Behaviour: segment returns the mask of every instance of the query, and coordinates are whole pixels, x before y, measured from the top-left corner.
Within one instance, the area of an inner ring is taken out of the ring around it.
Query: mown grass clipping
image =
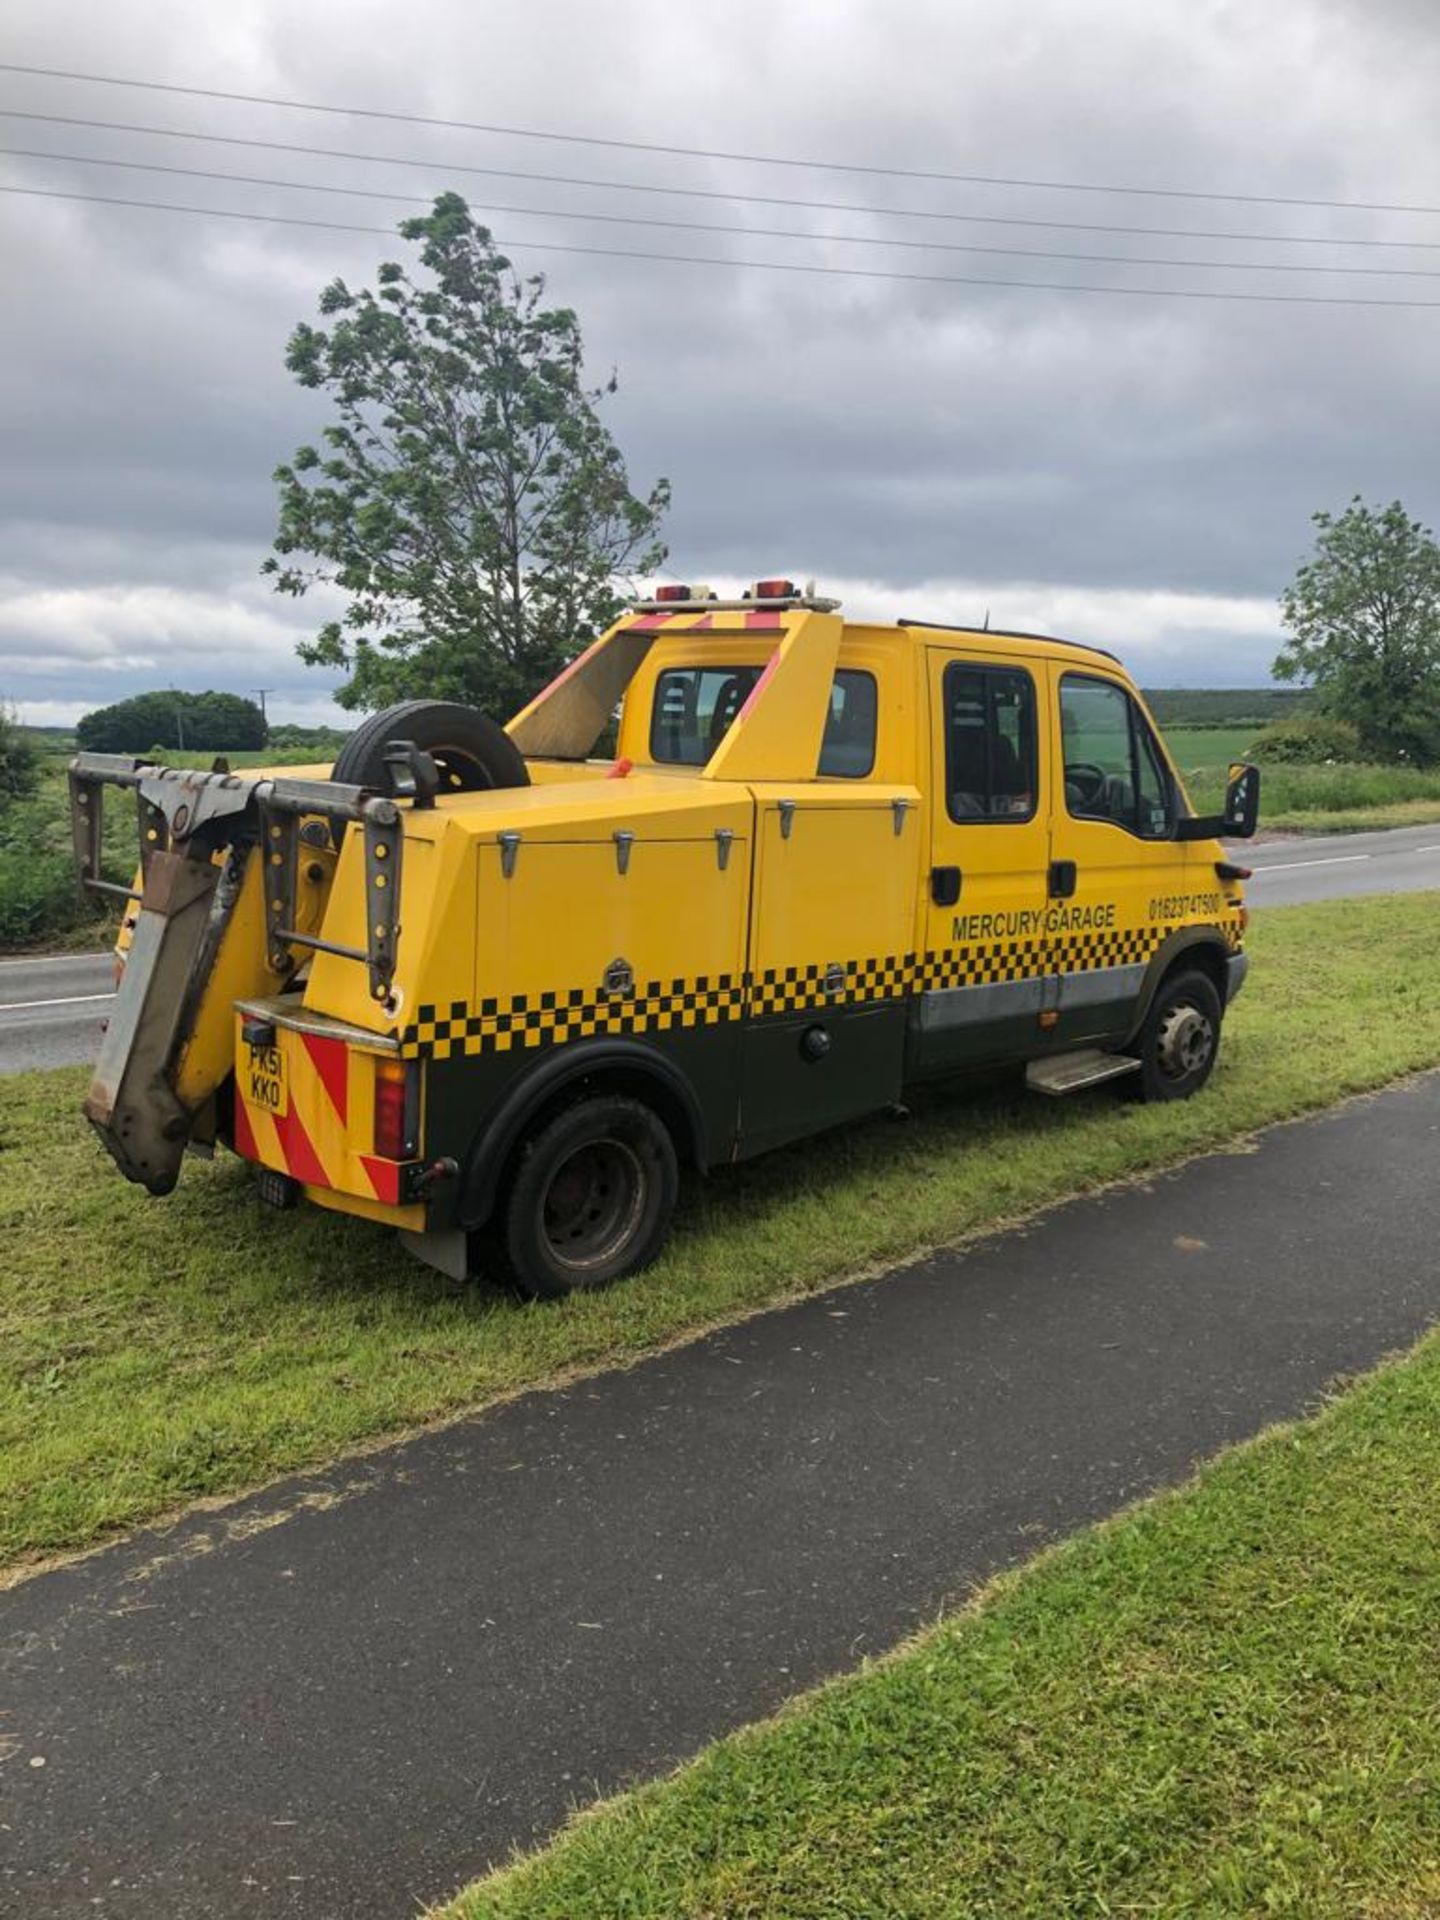
[[[0,1079],[0,1562],[81,1546],[201,1496],[223,1494],[332,1456],[368,1438],[584,1369],[623,1361],[706,1326],[1012,1219],[1064,1195],[1175,1162],[1258,1127],[1440,1062],[1440,899],[1418,894],[1267,911],[1252,926],[1253,977],[1227,1024],[1221,1064],[1208,1091],[1188,1104],[1142,1109],[1104,1089],[1060,1103],[1025,1094],[1015,1083],[928,1097],[908,1120],[880,1118],[691,1185],[670,1250],[655,1269],[604,1294],[526,1308],[491,1287],[451,1285],[409,1260],[387,1230],[306,1207],[279,1215],[257,1204],[248,1168],[231,1158],[188,1163],[177,1192],[159,1201],[124,1183],[79,1115],[83,1070]]]
[[[1440,1912],[1440,1340],[1433,1336],[1407,1361],[1368,1378],[1322,1416],[1222,1456],[1190,1485],[1077,1538],[993,1585],[977,1604],[873,1667],[797,1701],[776,1720],[717,1744],[675,1777],[581,1816],[549,1850],[475,1887],[445,1910],[449,1920],[958,1920],[1050,1920],[1109,1915],[1164,1920],[1283,1914],[1299,1920],[1416,1920]]]

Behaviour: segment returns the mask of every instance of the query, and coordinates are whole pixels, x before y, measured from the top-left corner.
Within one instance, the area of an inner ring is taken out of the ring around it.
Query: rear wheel
[[[503,1209],[499,1238],[504,1261],[517,1290],[531,1298],[556,1298],[575,1290],[600,1288],[653,1262],[667,1238],[678,1190],[678,1161],[669,1131],[651,1108],[629,1097],[602,1094],[583,1099],[542,1124],[525,1146]]]
[[[1184,1099],[1201,1089],[1211,1075],[1218,1052],[1223,1010],[1218,992],[1209,975],[1197,969],[1174,974],[1161,983],[1142,1029],[1137,1048],[1141,1061],[1138,1092],[1146,1102]]]
[[[529,777],[523,757],[503,729],[485,714],[463,704],[433,700],[413,700],[382,710],[363,722],[347,741],[332,769],[332,779],[387,794],[392,786],[383,754],[391,741],[408,740],[435,760],[441,776],[440,793],[528,786]]]

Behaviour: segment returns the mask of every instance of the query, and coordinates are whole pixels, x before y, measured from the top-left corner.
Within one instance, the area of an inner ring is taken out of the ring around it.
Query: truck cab
[[[1060,639],[910,621],[847,622],[834,602],[771,580],[737,601],[674,587],[630,608],[504,728],[444,703],[414,702],[367,721],[327,778],[205,775],[75,762],[81,870],[104,783],[135,784],[154,842],[135,901],[132,957],[87,1109],[125,1171],[163,1189],[186,1141],[219,1141],[257,1164],[262,1194],[279,1205],[304,1200],[395,1224],[413,1252],[452,1273],[499,1271],[531,1295],[605,1283],[653,1259],[667,1232],[681,1168],[737,1160],[899,1103],[910,1085],[1014,1061],[1038,1093],[1061,1094],[1116,1078],[1147,1099],[1183,1098],[1204,1086],[1245,967],[1243,877],[1217,838],[1254,832],[1259,775],[1234,768],[1224,816],[1198,820],[1139,693],[1112,655]],[[177,876],[206,897],[187,938],[175,937]],[[215,780],[230,779],[229,805],[203,828]]]

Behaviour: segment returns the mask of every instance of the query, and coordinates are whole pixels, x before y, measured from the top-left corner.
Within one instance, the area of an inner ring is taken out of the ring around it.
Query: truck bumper
[[[266,1182],[270,1204],[287,1204],[297,1189],[317,1205],[414,1230],[424,1229],[425,1208],[410,1179],[417,1162],[386,1159],[373,1152],[376,1061],[390,1055],[384,1038],[305,1010],[290,996],[238,1002],[235,1013],[235,1088],[233,1145],[236,1152],[274,1176]]]

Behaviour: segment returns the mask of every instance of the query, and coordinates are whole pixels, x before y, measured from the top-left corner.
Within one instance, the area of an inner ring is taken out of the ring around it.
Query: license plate
[[[278,1045],[261,1046],[246,1044],[247,1059],[242,1069],[242,1092],[247,1104],[281,1118],[288,1113],[288,1090],[284,1054]]]

